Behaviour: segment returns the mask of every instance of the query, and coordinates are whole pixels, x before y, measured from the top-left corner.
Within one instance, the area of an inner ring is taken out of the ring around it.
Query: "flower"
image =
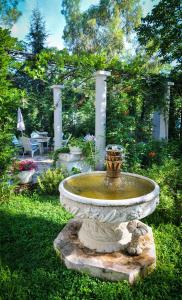
[[[151,159],[152,158],[156,156],[156,152],[152,151],[148,153],[148,155]]]
[[[95,141],[95,136],[93,135],[88,134],[84,137],[84,141],[87,141],[85,142],[90,141],[88,142],[92,141]]]
[[[14,170],[15,172],[20,171],[18,172],[24,171],[37,170],[37,165],[34,161],[28,160],[24,160],[20,161],[16,161],[14,164]]]

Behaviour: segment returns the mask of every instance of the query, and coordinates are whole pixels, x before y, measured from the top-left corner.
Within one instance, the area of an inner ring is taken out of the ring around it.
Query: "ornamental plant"
[[[28,160],[25,160],[21,161],[16,161],[14,164],[14,172],[28,171],[33,170],[37,170],[37,165],[34,161]]]
[[[59,194],[59,190],[58,190],[60,182],[65,179],[68,175],[67,171],[61,168],[56,168],[52,169],[49,169],[47,170],[39,176],[38,177],[37,179],[38,183],[38,191],[43,194],[53,195],[57,194],[55,195]]]
[[[82,149],[83,147],[83,139],[81,138],[72,137],[69,142],[69,146],[73,147],[77,147]]]

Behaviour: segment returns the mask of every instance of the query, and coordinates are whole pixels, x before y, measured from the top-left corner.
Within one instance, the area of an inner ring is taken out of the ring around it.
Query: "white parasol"
[[[17,130],[18,130],[22,132],[25,130],[25,126],[23,118],[21,111],[20,107],[19,109],[18,107],[18,111],[17,124]]]

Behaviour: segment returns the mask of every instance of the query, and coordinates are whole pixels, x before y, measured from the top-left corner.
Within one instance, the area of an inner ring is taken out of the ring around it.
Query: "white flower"
[[[84,141],[95,141],[95,136],[93,135],[88,134],[84,137]]]

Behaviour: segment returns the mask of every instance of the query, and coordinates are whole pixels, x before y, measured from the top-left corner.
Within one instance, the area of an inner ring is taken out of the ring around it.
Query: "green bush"
[[[14,73],[15,75],[15,59],[8,53],[12,50],[15,50],[17,46],[17,40],[11,37],[9,30],[0,28],[0,38],[1,42],[0,49],[0,66],[1,70],[0,75],[0,176],[3,176],[6,172],[11,162],[14,155],[14,150],[12,146],[12,141],[17,119],[17,109],[20,100],[23,95],[22,91],[15,88],[12,84],[13,80],[12,79]]]
[[[12,146],[13,133],[15,129],[17,117],[17,108],[19,104],[19,100],[24,93],[17,89],[12,85],[13,80],[11,79],[16,72],[15,59],[9,53],[17,48],[17,39],[10,37],[10,30],[0,28],[0,38],[1,42],[0,47],[0,102],[0,201],[3,202],[9,200],[13,187],[9,185],[7,176],[9,167],[12,163],[15,152]]]
[[[182,160],[180,159],[175,160],[170,158],[163,161],[163,165],[160,166],[154,163],[151,168],[145,169],[138,168],[137,173],[141,174],[150,178],[154,180],[159,184],[160,188],[160,202],[157,208],[156,215],[158,214],[159,220],[161,218],[167,222],[173,222],[176,224],[179,224],[182,210],[182,205],[180,200],[182,195],[181,190],[182,192],[182,176],[181,178]]]
[[[136,143],[134,139],[124,144],[125,152],[124,170],[135,172],[136,172],[138,168],[143,168],[145,169],[150,167],[154,164],[161,166],[165,164],[167,159],[169,160],[173,158],[180,158],[181,156],[181,143],[178,141],[172,141],[168,142],[164,141],[159,141],[151,140],[147,142],[144,142]]]
[[[68,176],[67,172],[60,168],[57,168],[53,169],[49,169],[42,174],[43,175],[38,176],[37,181],[38,179],[38,186],[41,193],[51,195],[58,194],[58,188],[61,181]]]
[[[1,179],[0,184],[0,203],[2,203],[8,201],[11,197],[14,191],[14,185],[10,185],[9,178],[7,176],[3,176]]]

